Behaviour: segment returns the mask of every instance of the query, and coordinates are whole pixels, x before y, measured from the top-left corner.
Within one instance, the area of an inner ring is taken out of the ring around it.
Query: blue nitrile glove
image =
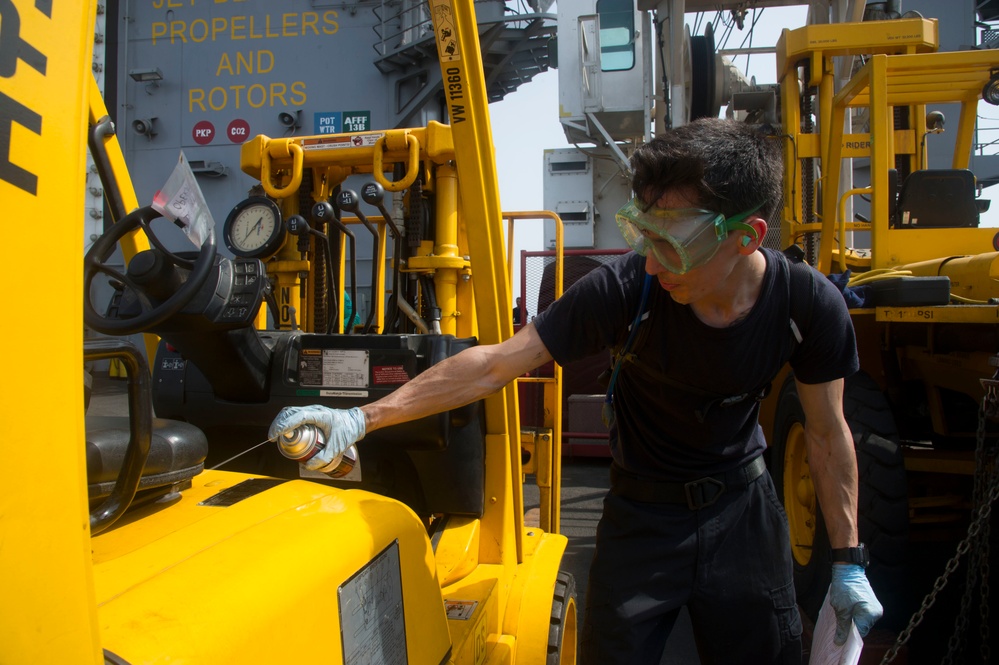
[[[832,564],[832,579],[829,591],[830,604],[836,613],[837,625],[834,639],[835,645],[844,645],[850,630],[851,619],[855,624],[861,637],[866,636],[875,623],[883,614],[883,607],[876,597],[866,577],[863,566],[853,564],[837,564]]]
[[[310,424],[315,426],[322,432],[326,442],[326,447],[305,463],[306,469],[315,470],[328,465],[332,460],[366,435],[366,423],[364,415],[360,408],[355,407],[348,410],[334,409],[319,405],[301,407],[286,407],[279,413],[270,426],[268,438],[274,442],[281,435],[304,425]]]

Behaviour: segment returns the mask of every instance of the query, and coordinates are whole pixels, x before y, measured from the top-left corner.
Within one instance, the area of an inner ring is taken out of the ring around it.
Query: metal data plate
[[[329,349],[307,349],[302,351],[299,360],[299,380],[302,386],[323,386],[347,388],[368,388],[370,355],[368,350]]]
[[[999,309],[994,305],[958,305],[954,306],[896,307],[876,307],[876,320],[880,322],[925,323],[971,323],[994,324],[999,323]]]
[[[343,648],[343,661],[345,665],[375,665],[390,663],[403,665],[407,664],[406,636],[402,592],[399,544],[397,539],[346,582],[338,588],[340,623]]]

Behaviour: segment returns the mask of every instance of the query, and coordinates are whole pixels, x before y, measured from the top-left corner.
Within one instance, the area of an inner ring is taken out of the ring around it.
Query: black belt
[[[610,466],[611,493],[631,500],[650,503],[669,503],[686,504],[692,511],[714,504],[725,491],[743,489],[762,475],[767,468],[761,455],[751,461],[736,469],[720,474],[705,477],[688,482],[678,482],[658,481],[636,476],[619,468],[615,463]]]

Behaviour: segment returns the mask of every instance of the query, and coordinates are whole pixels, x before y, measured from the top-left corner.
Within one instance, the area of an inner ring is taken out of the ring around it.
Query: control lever
[[[376,227],[370,223],[360,208],[360,201],[356,193],[349,189],[342,189],[336,196],[337,205],[341,210],[353,213],[365,226],[373,236],[372,263],[372,306],[363,329],[364,334],[370,332],[377,307],[382,305],[376,301],[381,290],[379,264],[380,234]]]
[[[384,189],[382,185],[376,182],[372,182],[363,186],[361,193],[362,198],[365,202],[378,208],[392,232],[394,237],[398,239],[402,235],[391,215],[384,205]]]
[[[323,276],[328,293],[332,293],[334,279],[332,269],[332,257],[328,235],[312,227],[302,215],[293,215],[285,220],[285,226],[288,233],[298,238],[298,248],[303,254],[308,251],[309,235],[317,237],[316,244],[317,251],[323,251],[325,272]],[[325,323],[325,330],[330,332],[335,316],[337,300],[333,295],[332,306],[332,311],[328,313]]]
[[[331,252],[327,235],[311,227],[305,218],[300,215],[293,215],[285,220],[286,229],[289,234],[298,238],[299,251],[305,252],[308,248],[307,241],[309,235],[315,235],[318,239],[316,244],[321,246],[326,258],[326,272],[324,276],[328,289],[332,289],[333,281],[331,263]],[[326,330],[330,329],[332,318],[326,321]],[[297,323],[293,320],[292,325],[293,329],[297,329]]]
[[[318,225],[329,224],[335,227],[345,236],[349,239],[349,258],[351,289],[351,308],[349,314],[344,315],[345,329],[348,334],[353,331],[353,326],[349,324],[353,320],[356,309],[356,258],[355,235],[339,218],[332,204],[327,201],[319,201],[313,205],[310,213],[313,221]],[[336,290],[336,281],[333,275],[333,268],[332,251],[329,238],[307,224],[310,233],[315,233],[324,239],[324,246],[326,250],[326,262],[329,282],[327,292],[333,305],[326,328],[328,332],[343,332],[336,329],[334,325],[336,317],[339,294]]]
[[[401,268],[405,263],[403,252],[402,234],[391,215],[384,205],[384,199],[385,191],[383,186],[375,181],[364,185],[361,190],[361,195],[364,202],[377,208],[389,227],[394,241],[393,246],[394,268],[392,283],[392,297],[397,305],[392,309],[393,313],[392,321],[386,323],[386,330],[393,330],[396,321],[398,309],[402,309],[411,319],[412,317],[406,308],[407,303],[404,297],[401,281]]]

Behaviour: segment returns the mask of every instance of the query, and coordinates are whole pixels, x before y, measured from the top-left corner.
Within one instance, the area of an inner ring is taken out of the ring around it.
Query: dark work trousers
[[[683,605],[688,607],[702,664],[801,663],[801,624],[795,599],[787,520],[768,472],[744,488],[724,493],[715,504],[695,510],[678,503],[641,503],[608,493],[597,529],[595,553],[589,576],[580,656],[582,665],[659,665],[668,637]]]

